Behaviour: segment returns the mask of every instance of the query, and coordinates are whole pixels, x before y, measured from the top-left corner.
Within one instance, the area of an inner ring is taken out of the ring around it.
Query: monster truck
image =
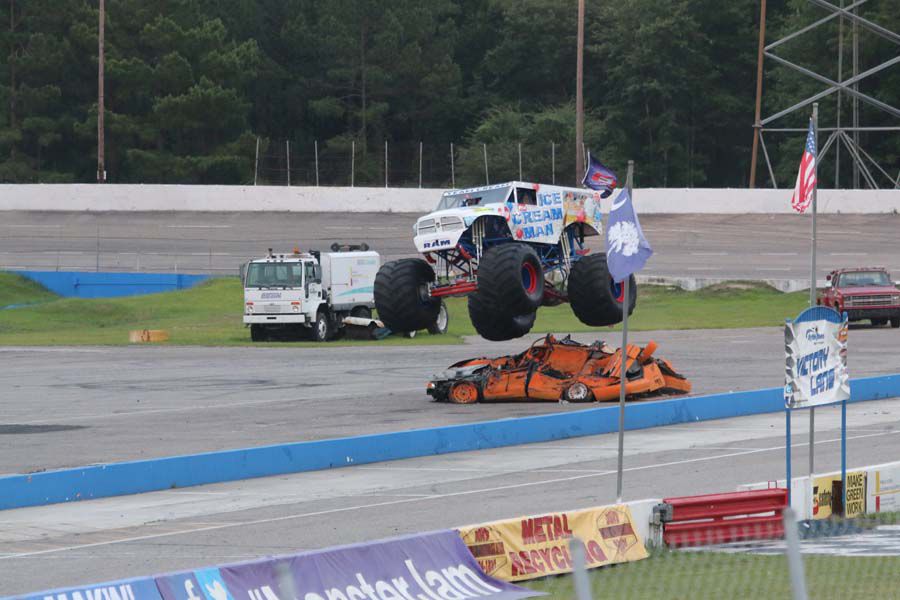
[[[586,238],[601,235],[602,219],[599,194],[590,190],[520,182],[507,183],[444,192],[435,211],[418,219],[414,227],[414,243],[424,258],[408,258],[385,263],[376,274],[374,298],[380,319],[392,330],[405,331],[434,327],[444,297],[467,296],[469,316],[477,332],[486,339],[499,342],[523,336],[531,330],[538,307],[569,302],[579,321],[592,326],[612,325],[623,320],[623,287],[610,277],[604,252],[591,252],[585,244]],[[629,312],[633,311],[636,299],[636,286],[632,277]]]

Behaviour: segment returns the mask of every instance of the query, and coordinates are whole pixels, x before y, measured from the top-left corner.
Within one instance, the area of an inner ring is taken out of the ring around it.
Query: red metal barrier
[[[780,538],[784,536],[782,512],[787,505],[787,490],[780,488],[664,499],[662,507],[663,521],[663,538],[666,544],[675,546],[690,545],[703,545],[746,540]]]

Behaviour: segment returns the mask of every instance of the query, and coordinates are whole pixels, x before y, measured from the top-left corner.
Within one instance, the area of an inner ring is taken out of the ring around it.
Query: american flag
[[[804,213],[811,203],[817,183],[816,174],[816,156],[817,152],[816,145],[814,128],[812,119],[811,118],[805,148],[801,161],[793,196],[791,202],[793,209],[800,213]]]

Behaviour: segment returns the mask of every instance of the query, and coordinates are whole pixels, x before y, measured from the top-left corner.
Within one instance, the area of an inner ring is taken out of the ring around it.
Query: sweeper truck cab
[[[249,326],[252,341],[265,341],[272,338],[286,339],[304,337],[319,341],[327,341],[343,328],[348,317],[371,320],[374,303],[374,280],[380,266],[380,258],[378,252],[368,251],[368,245],[342,246],[334,244],[331,252],[301,252],[296,249],[290,254],[275,254],[270,248],[267,256],[247,262],[242,268],[242,278],[244,289],[244,324]]]

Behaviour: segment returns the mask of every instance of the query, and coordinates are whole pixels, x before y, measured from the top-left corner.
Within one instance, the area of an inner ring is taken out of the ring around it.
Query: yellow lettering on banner
[[[489,575],[508,581],[518,581],[571,572],[572,564],[568,545],[573,536],[583,541],[588,568],[639,560],[647,557],[647,551],[634,525],[630,509],[624,505],[620,505],[500,521],[459,529],[460,535],[484,571]]]

